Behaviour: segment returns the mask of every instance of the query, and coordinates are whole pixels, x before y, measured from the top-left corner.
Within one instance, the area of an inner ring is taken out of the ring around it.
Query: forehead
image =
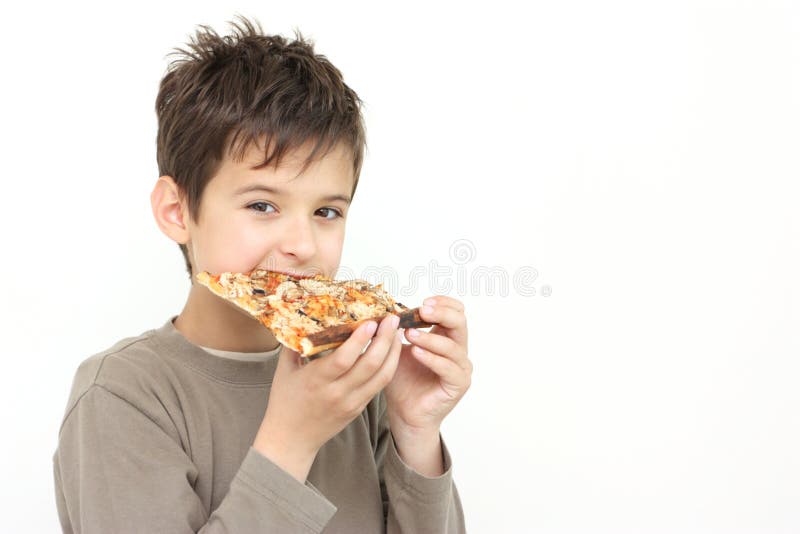
[[[277,168],[272,162],[269,166],[257,168],[265,159],[264,146],[250,144],[241,160],[236,159],[228,152],[215,175],[207,186],[219,193],[229,193],[238,191],[251,185],[268,185],[281,188],[282,190],[309,193],[317,190],[326,194],[344,194],[349,197],[351,193],[354,180],[353,155],[347,144],[341,143],[336,145],[324,155],[318,153],[305,170],[303,168],[314,146],[314,142],[308,142],[300,147],[286,152]]]

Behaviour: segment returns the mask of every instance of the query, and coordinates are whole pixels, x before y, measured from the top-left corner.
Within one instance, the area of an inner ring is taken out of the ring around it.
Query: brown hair
[[[360,98],[343,81],[341,73],[325,56],[314,53],[313,42],[306,39],[296,29],[292,42],[279,35],[265,35],[260,24],[238,16],[242,25],[229,21],[233,29],[232,35],[220,36],[208,26],[200,25],[188,44],[189,51],[177,47],[169,55],[179,55],[170,65],[160,83],[156,104],[158,122],[157,159],[159,174],[172,176],[187,200],[191,219],[198,221],[201,196],[207,184],[216,173],[226,153],[240,162],[251,145],[264,146],[264,160],[256,167],[277,166],[285,155],[312,140],[315,144],[304,164],[301,173],[318,157],[322,157],[342,141],[352,149],[354,174],[353,194],[358,182],[366,143]],[[190,278],[193,272],[187,246],[180,244]]]

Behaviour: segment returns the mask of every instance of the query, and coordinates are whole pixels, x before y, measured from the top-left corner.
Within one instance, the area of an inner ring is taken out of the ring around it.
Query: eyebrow
[[[236,191],[235,195],[239,196],[248,193],[256,191],[262,191],[278,195],[285,193],[282,190],[262,184],[252,184],[250,185],[244,186]],[[351,202],[351,197],[338,194],[333,194],[321,197],[321,200],[326,201],[331,201],[340,200],[348,204]]]

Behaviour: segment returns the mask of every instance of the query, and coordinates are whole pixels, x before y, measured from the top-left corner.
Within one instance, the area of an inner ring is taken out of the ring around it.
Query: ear
[[[158,178],[150,196],[152,212],[158,226],[164,234],[177,243],[186,244],[190,238],[187,222],[189,217],[188,208],[178,186],[171,176],[165,175]]]

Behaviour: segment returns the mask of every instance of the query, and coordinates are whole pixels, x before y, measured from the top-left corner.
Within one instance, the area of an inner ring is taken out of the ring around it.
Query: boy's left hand
[[[437,435],[442,421],[465,394],[471,383],[472,365],[467,355],[467,327],[463,303],[450,297],[439,295],[425,300],[420,311],[421,319],[437,324],[428,332],[408,328],[404,335],[411,345],[403,344],[397,369],[393,378],[384,391],[387,401],[387,410],[393,434],[397,437],[399,433]],[[432,302],[431,310],[427,309]]]

